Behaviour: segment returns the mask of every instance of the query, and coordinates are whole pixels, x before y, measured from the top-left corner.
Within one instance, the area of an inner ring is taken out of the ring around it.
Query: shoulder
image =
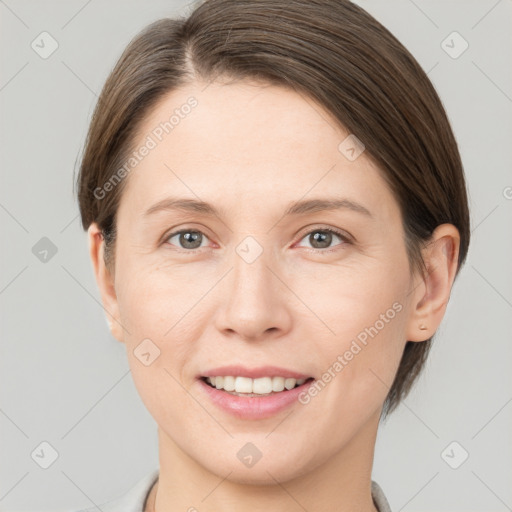
[[[144,505],[148,494],[159,475],[159,469],[155,469],[148,473],[123,495],[105,503],[85,509],[72,512],[97,512],[99,508],[103,512],[143,512]]]
[[[379,512],[391,512],[391,509],[386,497],[381,487],[376,482],[372,480],[371,485],[371,492],[374,503]]]

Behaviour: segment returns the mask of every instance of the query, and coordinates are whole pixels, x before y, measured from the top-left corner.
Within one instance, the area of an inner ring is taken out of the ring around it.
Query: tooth
[[[285,384],[285,379],[282,377],[273,377],[272,382],[272,389],[274,392],[278,392],[283,391],[285,387],[284,382]]]
[[[235,391],[238,393],[252,393],[253,381],[251,378],[241,377],[242,376],[237,376],[235,380]]]
[[[286,389],[289,390],[293,389],[294,388],[296,383],[296,379],[292,378],[286,378],[284,384]]]
[[[272,379],[269,377],[264,377],[260,378],[254,379],[253,384],[253,393],[262,394],[271,393],[272,391]]]
[[[211,377],[206,377],[206,381],[216,388],[231,392],[246,394],[254,394],[265,395],[274,392],[280,392],[285,390],[290,390],[297,386],[301,385],[308,379],[299,379],[279,377],[263,377],[254,379],[238,376],[215,376]]]
[[[224,384],[223,386],[224,390],[229,391],[235,391],[235,377],[231,376],[227,376],[225,377],[224,378]]]

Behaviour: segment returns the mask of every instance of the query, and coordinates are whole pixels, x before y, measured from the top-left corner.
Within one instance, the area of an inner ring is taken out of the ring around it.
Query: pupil
[[[183,247],[188,248],[194,249],[200,247],[201,243],[201,233],[197,232],[183,232],[180,237],[180,242]],[[199,243],[197,244],[198,239]]]
[[[313,234],[309,236],[314,240],[315,243],[319,243],[321,248],[329,247],[330,244],[332,240],[332,234],[328,232],[324,231],[318,231]],[[313,247],[315,247],[316,246],[312,243]]]

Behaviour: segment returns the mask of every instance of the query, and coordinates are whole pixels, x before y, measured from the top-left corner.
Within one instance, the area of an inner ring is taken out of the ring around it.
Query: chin
[[[284,467],[282,463],[270,465],[263,465],[261,459],[257,465],[251,468],[242,468],[237,466],[226,469],[226,473],[218,476],[224,478],[229,474],[226,479],[231,482],[239,484],[261,486],[265,486],[270,485],[274,486],[278,483],[283,483],[294,479],[307,472],[305,469],[301,471],[297,466],[292,468],[288,467]]]
[[[197,462],[220,478],[234,483],[256,485],[274,485],[295,479],[307,473],[314,466],[313,461],[308,461],[299,448],[294,455],[288,448],[283,454],[276,446],[275,450],[270,447],[262,448],[260,458],[254,462],[254,460],[247,465],[243,462],[244,452],[238,455],[241,451],[237,444],[235,451],[227,450],[229,454],[233,453],[234,457],[224,457],[213,460],[209,458],[206,460],[196,459]],[[280,448],[286,448],[282,444]]]

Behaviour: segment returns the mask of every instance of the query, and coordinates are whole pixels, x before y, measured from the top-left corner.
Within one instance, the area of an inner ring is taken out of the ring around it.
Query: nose
[[[285,281],[278,270],[279,265],[271,255],[271,251],[264,249],[262,245],[250,237],[247,244],[241,243],[237,248],[232,258],[232,270],[223,282],[219,307],[216,316],[216,328],[226,336],[233,338],[237,337],[249,341],[255,341],[280,337],[287,333],[291,327],[291,320],[290,301],[292,294]]]

